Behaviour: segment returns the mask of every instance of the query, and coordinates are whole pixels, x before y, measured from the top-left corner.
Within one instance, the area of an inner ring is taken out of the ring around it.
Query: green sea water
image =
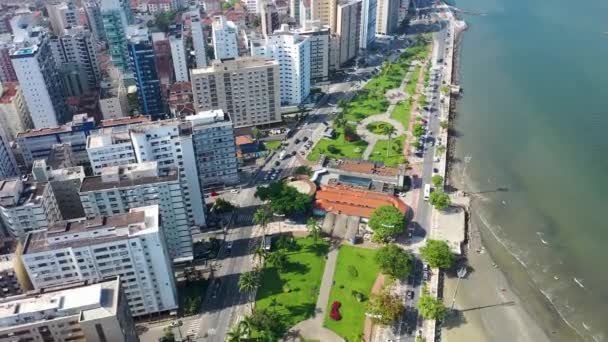
[[[568,1],[564,0],[458,0],[454,3],[459,8],[484,13],[478,16],[467,15],[463,17],[469,25],[462,44],[460,67],[460,82],[465,95],[459,100],[455,125],[457,138],[455,175],[464,179],[467,190],[477,192],[475,204],[477,213],[490,231],[495,234],[526,272],[529,279],[559,313],[581,336],[582,340],[608,342],[608,0]]]

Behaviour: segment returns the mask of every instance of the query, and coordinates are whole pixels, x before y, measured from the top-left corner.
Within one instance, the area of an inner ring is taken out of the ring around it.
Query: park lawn
[[[388,139],[384,140],[378,140],[375,145],[369,159],[372,161],[383,162],[387,166],[391,166],[393,167],[406,162],[406,158],[403,154],[403,148],[405,140],[405,135],[402,135],[395,138],[391,139],[390,148],[390,152],[387,158]]]
[[[269,141],[265,141],[264,144],[267,150],[273,150],[278,149],[281,145],[282,141],[280,140],[271,140]]]
[[[375,134],[383,134],[384,132],[385,127],[394,127],[391,124],[383,121],[375,121],[370,123],[366,126],[367,130]]]
[[[400,122],[405,130],[409,130],[409,123],[411,111],[411,106],[409,99],[399,102],[396,106],[391,114],[391,118],[396,120]]]
[[[343,158],[360,159],[368,144],[365,140],[360,140],[349,142],[345,140],[343,130],[344,129],[340,128],[335,130],[336,132],[336,139],[323,138],[316,144],[308,156],[307,159],[311,161],[316,161],[321,154],[325,154],[328,158],[340,159]],[[333,146],[336,150],[332,152],[329,151],[330,146]]]
[[[320,284],[325,266],[325,257],[329,248],[328,243],[320,239],[315,244],[312,238],[296,238],[298,249],[287,252],[288,264],[286,271],[279,273],[275,267],[268,267],[263,270],[261,285],[257,292],[255,309],[269,308],[276,310],[281,314],[283,321],[283,327],[286,329],[312,316],[316,303]],[[284,288],[289,288],[292,292],[284,292]],[[274,308],[270,308],[274,302]]]
[[[362,302],[358,302],[352,294],[353,290],[363,293],[368,299],[380,269],[374,260],[377,250],[361,248],[347,245],[342,245],[339,251],[336,268],[334,276],[334,282],[330,293],[330,297],[324,320],[324,326],[343,337],[348,341],[360,341],[364,326],[366,306],[366,301]],[[341,305],[340,311],[342,318],[340,321],[335,321],[330,318],[331,306],[334,301],[339,301]],[[349,271],[349,266],[353,266],[357,271],[358,275],[354,278]]]
[[[413,70],[410,78],[404,89],[406,93],[410,96],[411,96],[415,95],[416,91],[416,86],[420,76],[420,69],[421,69],[420,65],[417,65],[414,70]]]

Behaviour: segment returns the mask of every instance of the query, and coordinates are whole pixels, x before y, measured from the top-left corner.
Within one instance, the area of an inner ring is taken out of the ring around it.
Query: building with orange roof
[[[316,194],[315,203],[315,210],[323,212],[331,212],[353,216],[369,218],[374,210],[379,206],[388,205],[394,206],[405,215],[409,211],[409,207],[395,196],[387,194],[357,189],[342,185],[337,185],[333,186],[323,185]]]

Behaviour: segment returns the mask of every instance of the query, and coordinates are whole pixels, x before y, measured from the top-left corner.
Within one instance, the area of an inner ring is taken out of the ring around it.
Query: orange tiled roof
[[[326,211],[337,212],[355,216],[366,217],[370,217],[374,209],[383,205],[391,205],[395,207],[405,214],[409,208],[404,203],[395,197],[390,195],[361,190],[357,190],[341,185],[336,186],[321,186],[321,188],[316,194],[315,206]]]
[[[235,137],[235,143],[237,146],[245,144],[253,143],[253,138],[248,135],[241,135]]]

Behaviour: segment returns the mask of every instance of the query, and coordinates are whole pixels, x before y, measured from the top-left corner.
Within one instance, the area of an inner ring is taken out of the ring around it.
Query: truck
[[[285,159],[286,153],[286,151],[282,151],[281,153],[280,151],[279,158],[281,160]]]
[[[424,187],[424,200],[427,201],[428,201],[430,196],[431,190],[431,185],[427,183]]]

